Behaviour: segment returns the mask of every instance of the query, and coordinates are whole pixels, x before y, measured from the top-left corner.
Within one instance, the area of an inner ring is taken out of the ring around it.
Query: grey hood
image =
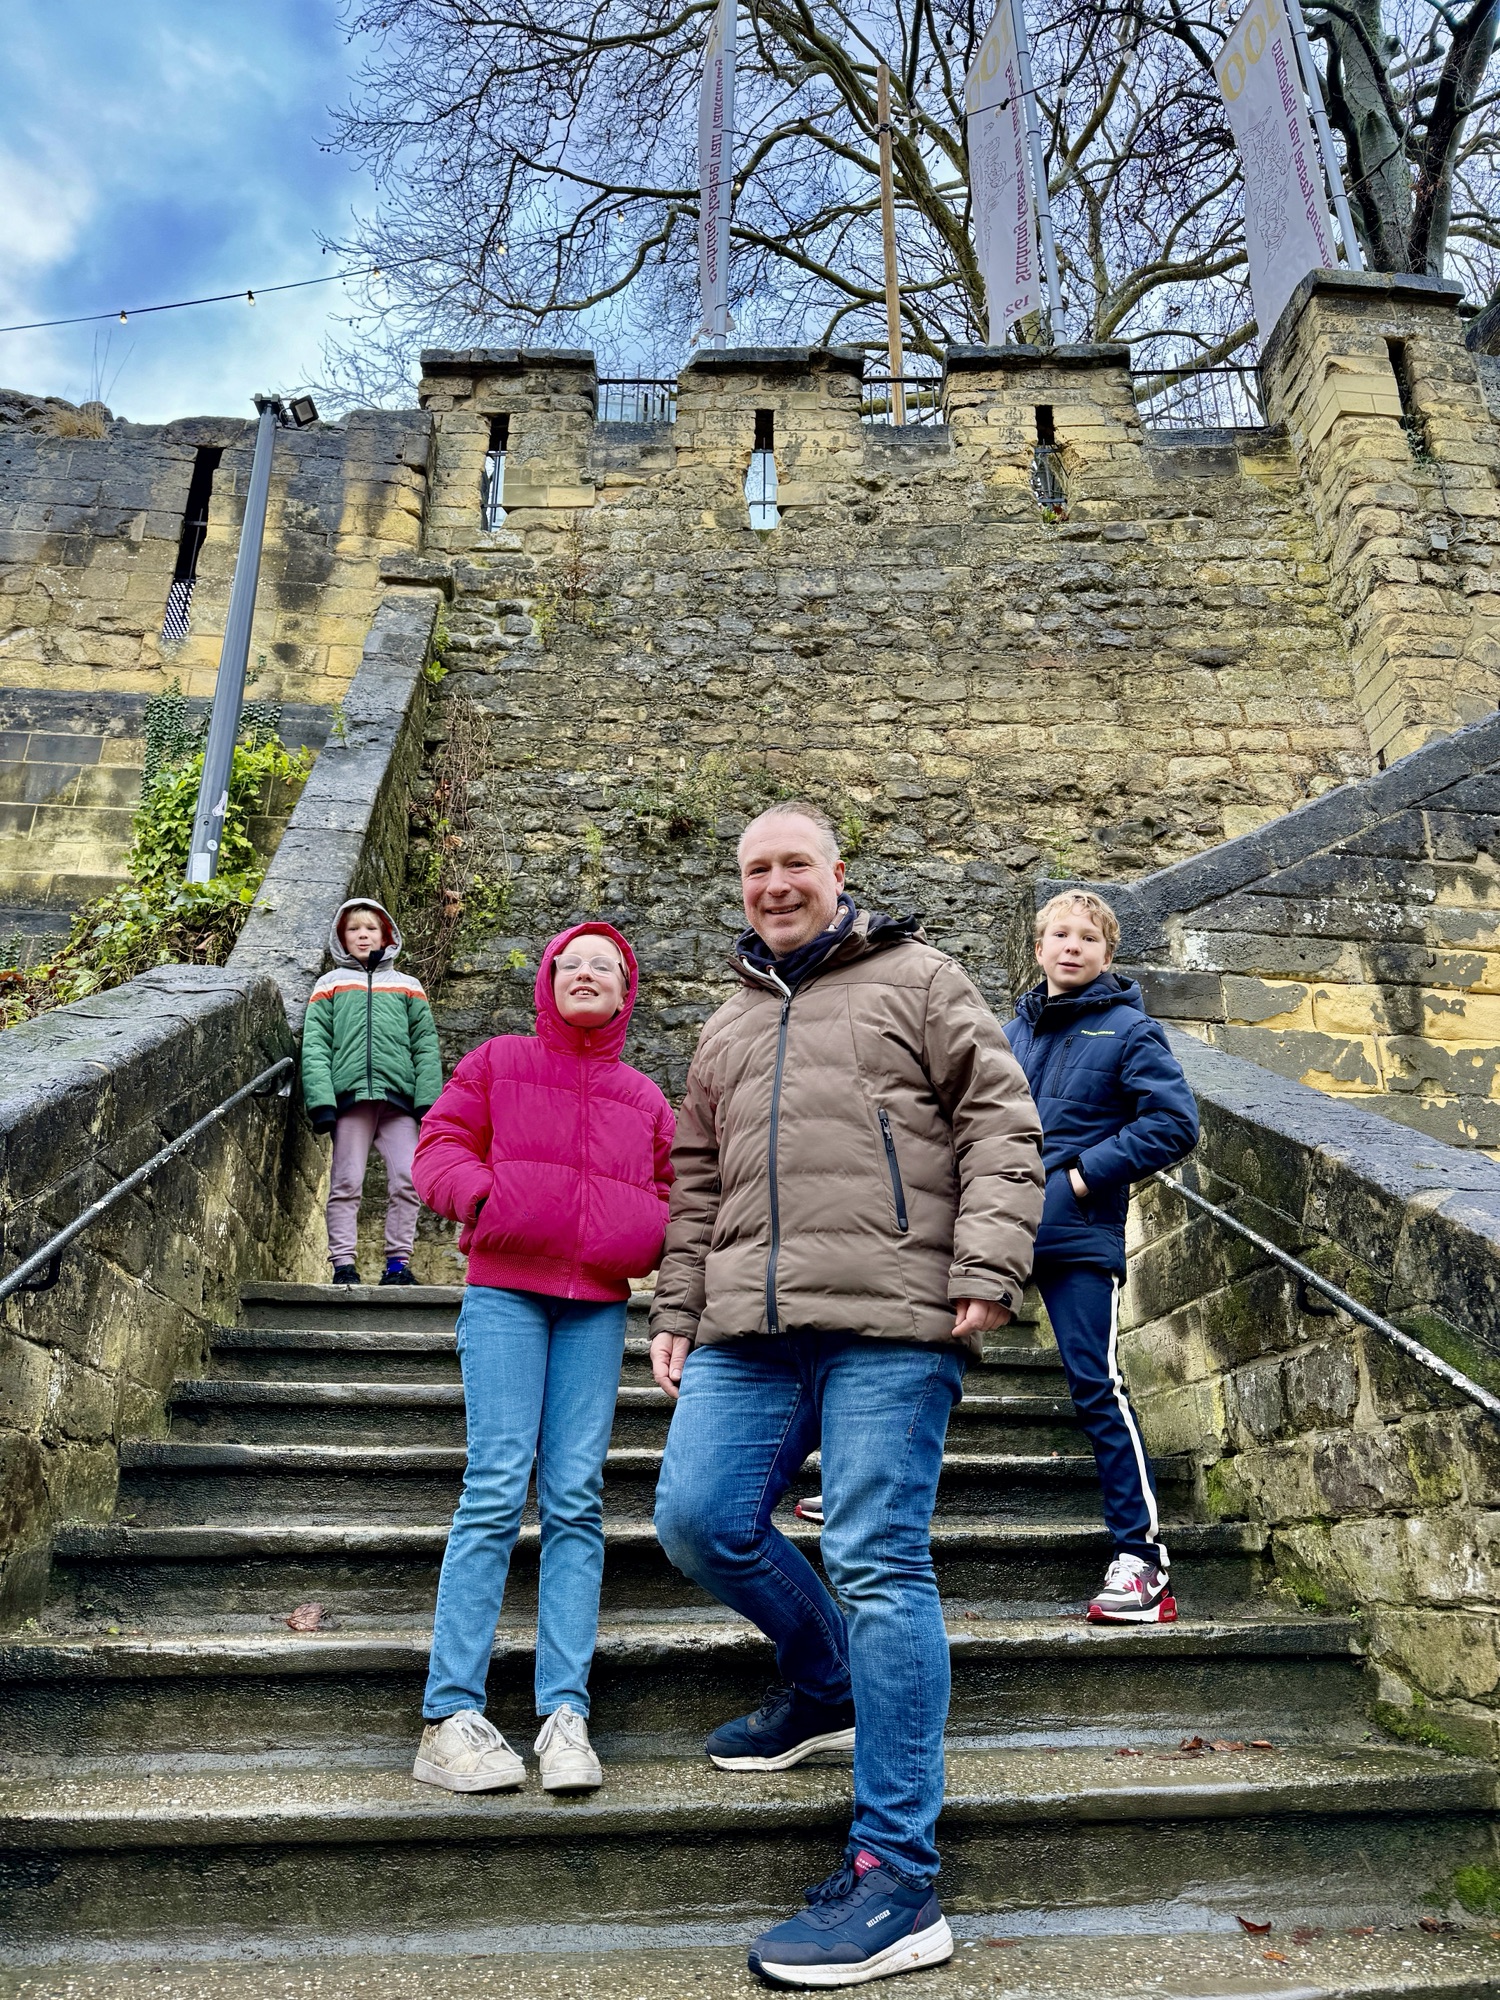
[[[328,949],[335,966],[366,972],[366,964],[346,951],[340,940],[339,927],[346,913],[355,908],[370,908],[380,913],[390,927],[391,941],[381,955],[377,968],[392,965],[402,948],[403,941],[399,926],[389,912],[377,899],[366,895],[347,899],[335,914],[330,931]]]

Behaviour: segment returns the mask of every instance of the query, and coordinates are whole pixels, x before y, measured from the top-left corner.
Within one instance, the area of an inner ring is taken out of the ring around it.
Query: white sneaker
[[[514,1789],[524,1784],[525,1764],[496,1728],[477,1710],[467,1709],[425,1727],[413,1769],[414,1779],[458,1792]]]
[[[590,1744],[586,1719],[565,1704],[546,1718],[535,1742],[543,1788],[547,1792],[598,1788],[602,1783],[602,1767]]]

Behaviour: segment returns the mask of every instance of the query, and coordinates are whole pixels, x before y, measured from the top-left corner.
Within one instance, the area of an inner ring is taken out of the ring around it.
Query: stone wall
[[[311,1136],[288,1095],[243,1103],[62,1254],[59,1281],[51,1291],[14,1294],[0,1306],[0,1619],[24,1617],[40,1602],[54,1522],[106,1517],[115,1497],[118,1440],[158,1430],[172,1378],[198,1364],[211,1325],[237,1317],[239,1282],[267,1271],[314,1274],[321,1262],[319,1165]],[[293,1047],[277,989],[268,978],[174,966],[7,1030],[0,1102],[0,1210],[7,1270],[206,1112]]]
[[[701,356],[682,374],[675,425],[595,425],[587,355],[429,354],[421,395],[436,429],[429,539],[456,588],[435,731],[454,700],[476,703],[490,724],[493,747],[469,838],[481,871],[510,882],[508,909],[485,948],[462,960],[444,995],[449,1050],[524,1014],[529,976],[508,967],[576,913],[615,916],[645,945],[648,975],[636,1048],[670,1085],[679,1086],[697,1024],[721,992],[722,951],[737,922],[731,844],[745,813],[777,791],[811,790],[844,822],[858,890],[876,904],[925,910],[931,931],[1003,999],[1005,916],[1031,874],[1145,868],[1204,847],[1368,769],[1368,752],[1312,523],[1287,444],[1266,432],[1176,442],[1141,431],[1122,348],[959,352],[950,358],[945,424],[899,432],[862,422],[857,361],[838,350],[753,350]],[[757,535],[742,493],[760,411],[773,424],[782,525]],[[1043,512],[1030,486],[1040,410],[1050,410],[1069,490],[1065,519]],[[503,527],[480,526],[480,474],[494,416],[510,418]]]
[[[1266,344],[1262,369],[1270,418],[1286,424],[1334,578],[1331,599],[1345,624],[1358,699],[1377,759],[1389,761],[1448,730],[1495,710],[1500,663],[1500,431],[1455,307],[1462,289],[1424,276],[1322,271],[1302,282]]]
[[[1242,1057],[1459,1145],[1500,1150],[1500,719],[1492,717],[1429,744],[1379,773],[1308,804],[1278,822],[1133,883],[1103,885],[1122,919],[1121,967],[1140,976],[1150,1010]],[[1014,932],[1012,983],[1031,979],[1029,920]],[[1035,887],[1034,900],[1060,885]]]
[[[33,956],[47,937],[66,932],[74,908],[118,883],[123,874],[143,775],[145,695],[0,688],[0,936],[10,944],[18,932]],[[272,855],[296,795],[296,789],[273,782],[250,824],[251,836],[262,855]],[[307,703],[285,706],[278,732],[289,747],[319,747],[328,735],[329,711]],[[207,712],[208,700],[196,696],[188,704],[190,714]]]
[[[1133,1215],[1121,1353],[1151,1450],[1196,1458],[1205,1515],[1264,1523],[1277,1578],[1307,1603],[1362,1612],[1379,1717],[1400,1733],[1496,1755],[1500,1735],[1500,1422],[1417,1366],[1389,1341],[1334,1310],[1246,1243],[1154,1182],[1141,1189]],[[1204,1136],[1184,1172],[1188,1183],[1493,1390],[1500,1384],[1500,1168],[1175,1034],[1172,1040],[1198,1097]],[[1178,1582],[1183,1607],[1192,1609],[1192,1563],[1182,1562]]]
[[[211,695],[243,511],[255,421],[201,418],[154,426],[112,421],[101,438],[40,436],[17,427],[0,427],[0,687],[150,694],[176,674],[189,694]],[[352,677],[379,591],[379,561],[417,546],[425,494],[429,424],[419,412],[360,411],[339,423],[278,432],[250,665],[262,673],[257,693],[332,706]],[[186,639],[174,644],[160,636],[196,460],[204,447],[223,451],[213,482]]]

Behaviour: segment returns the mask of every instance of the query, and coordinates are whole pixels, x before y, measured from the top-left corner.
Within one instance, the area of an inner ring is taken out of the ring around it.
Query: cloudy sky
[[[254,287],[315,275],[329,267],[317,236],[346,228],[351,211],[371,204],[371,189],[341,158],[319,151],[329,106],[346,98],[355,55],[339,25],[337,0],[8,0],[5,15],[6,116],[0,128],[0,326]],[[90,326],[0,335],[0,385],[81,401],[102,391],[115,412],[141,422],[194,414],[248,414],[257,388],[286,389],[318,377],[323,329],[344,298],[342,285],[306,291]]]

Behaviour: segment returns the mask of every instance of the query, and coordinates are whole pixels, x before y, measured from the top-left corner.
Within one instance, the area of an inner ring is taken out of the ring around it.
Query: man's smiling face
[[[828,839],[823,830],[803,815],[788,813],[751,826],[742,837],[739,859],[746,919],[775,956],[784,957],[829,928],[836,915],[845,875],[844,862],[829,857]]]

